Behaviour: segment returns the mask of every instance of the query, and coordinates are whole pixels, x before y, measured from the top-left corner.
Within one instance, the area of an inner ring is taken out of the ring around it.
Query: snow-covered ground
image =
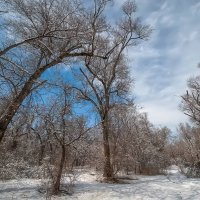
[[[173,167],[170,171],[169,169],[167,176],[135,176],[133,180],[127,180],[128,184],[111,184],[101,183],[96,181],[96,176],[88,172],[81,173],[75,186],[75,193],[71,196],[66,196],[54,197],[51,199],[65,200],[63,199],[74,200],[120,200],[118,199],[127,200],[183,200],[200,200],[200,179],[188,179],[181,175],[177,169],[178,168]],[[38,188],[41,182],[37,180],[27,179],[17,180],[2,182],[0,182],[0,200],[18,200],[25,199],[30,200],[37,199],[46,199],[42,194],[38,192]]]

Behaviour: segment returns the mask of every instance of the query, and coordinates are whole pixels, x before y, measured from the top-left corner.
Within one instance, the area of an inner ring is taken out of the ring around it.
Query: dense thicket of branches
[[[188,124],[180,124],[179,128],[178,129],[179,137],[175,140],[173,144],[171,144],[170,152],[171,156],[173,162],[181,168],[183,173],[187,175],[189,177],[200,177],[200,140],[199,127],[190,125]]]
[[[59,105],[61,99],[59,95],[55,100],[51,100],[47,106],[38,106],[27,111],[21,111],[18,115],[17,125],[9,128],[1,148],[1,154],[2,158],[8,158],[1,160],[1,178],[32,177],[42,177],[47,174],[53,178],[54,182],[57,175],[59,168],[57,168],[63,161],[62,172],[64,173],[68,170],[73,170],[73,166],[89,166],[96,169],[99,172],[103,171],[104,165],[103,141],[101,137],[101,123],[96,126],[88,129],[85,124],[85,119],[82,117],[75,117],[69,111],[69,105],[62,107]],[[137,174],[157,174],[162,173],[165,168],[170,165],[170,161],[168,148],[169,144],[169,130],[166,128],[155,128],[148,120],[145,114],[141,114],[132,106],[119,106],[112,111],[109,120],[109,138],[111,165],[114,175],[122,171],[126,173],[133,172]],[[64,151],[66,155],[63,155]]]
[[[109,136],[111,156],[111,161],[113,173],[116,174],[119,172],[123,171],[126,173],[133,172],[137,174],[156,174],[163,173],[165,168],[170,165],[170,159],[168,150],[169,142],[170,131],[166,127],[160,128],[156,128],[148,121],[146,113],[139,113],[137,109],[133,106],[127,105],[125,106],[118,106],[113,109],[112,110],[108,120],[109,122],[109,130],[110,134]],[[100,150],[102,145],[100,143],[98,149],[94,153],[100,160],[98,163],[97,168],[101,168],[101,159],[102,154]],[[94,145],[98,146],[97,144]]]

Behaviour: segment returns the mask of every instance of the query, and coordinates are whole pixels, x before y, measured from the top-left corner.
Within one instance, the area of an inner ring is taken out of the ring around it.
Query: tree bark
[[[65,147],[66,146],[62,145],[61,154],[61,159],[59,165],[59,167],[56,179],[54,183],[53,182],[52,194],[58,194],[58,193],[60,189],[60,185],[62,174],[63,169],[65,161],[66,152]]]
[[[107,179],[112,179],[113,177],[113,172],[111,164],[110,152],[109,137],[108,120],[106,116],[102,122],[103,137],[104,151],[104,166],[103,177]]]
[[[39,159],[38,163],[40,167],[42,164],[42,163],[45,153],[45,145],[43,144],[41,144],[40,148]]]

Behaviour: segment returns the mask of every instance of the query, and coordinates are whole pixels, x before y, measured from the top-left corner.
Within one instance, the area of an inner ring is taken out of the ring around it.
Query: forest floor
[[[200,200],[200,179],[195,179],[187,178],[180,173],[177,168],[173,168],[168,171],[166,175],[150,176],[129,176],[127,180],[123,179],[125,183],[117,184],[109,184],[103,183],[96,181],[97,177],[94,172],[88,171],[81,171],[79,175],[75,184],[74,191],[73,195],[63,195],[50,198],[53,200],[66,200],[64,199],[73,200],[120,200],[118,199],[127,200]],[[0,200],[19,200],[24,199],[31,200],[46,199],[45,195],[37,191],[41,184],[41,180],[27,179],[19,179],[21,180],[0,181]]]

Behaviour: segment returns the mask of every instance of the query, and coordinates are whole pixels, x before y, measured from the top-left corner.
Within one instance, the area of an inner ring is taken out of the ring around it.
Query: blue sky
[[[180,122],[184,122],[188,121],[187,117],[178,109],[181,100],[180,96],[186,91],[186,83],[189,77],[200,74],[200,69],[197,68],[197,65],[200,61],[200,25],[199,21],[200,17],[200,0],[136,0],[138,7],[137,15],[141,17],[144,22],[151,25],[154,30],[149,41],[145,42],[134,48],[128,50],[129,60],[130,60],[131,72],[135,80],[135,84],[132,91],[136,98],[136,103],[143,107],[142,111],[148,112],[148,114],[150,121],[157,125],[166,125],[174,131]],[[119,8],[123,1],[121,0],[114,0],[115,3],[109,11],[112,18],[115,18],[119,12]]]

